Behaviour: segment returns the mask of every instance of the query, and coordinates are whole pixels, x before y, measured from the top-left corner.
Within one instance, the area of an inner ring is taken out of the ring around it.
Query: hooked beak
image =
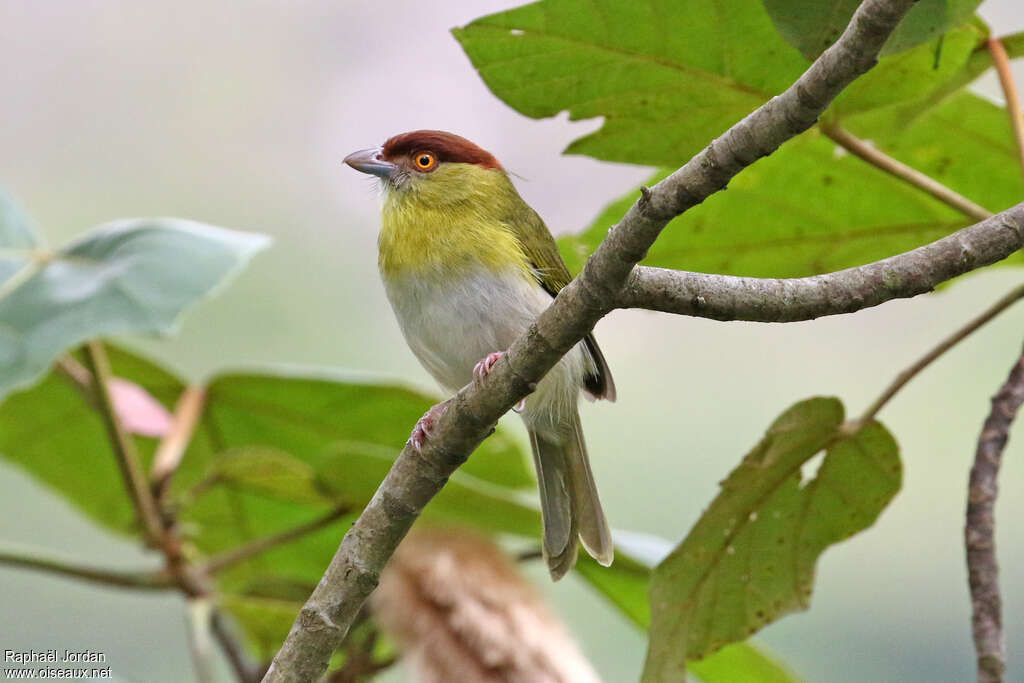
[[[361,172],[371,174],[386,179],[390,178],[392,174],[397,168],[394,164],[383,159],[381,148],[373,148],[354,152],[343,159],[344,163]]]

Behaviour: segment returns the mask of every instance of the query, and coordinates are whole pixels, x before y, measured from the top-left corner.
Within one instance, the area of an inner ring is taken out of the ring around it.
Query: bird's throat
[[[451,206],[432,208],[401,199],[389,199],[384,208],[379,243],[379,268],[384,279],[410,276],[447,281],[465,274],[482,270],[500,274],[513,269],[522,271],[524,277],[531,277],[530,267],[521,245],[513,233],[498,221],[480,213]]]

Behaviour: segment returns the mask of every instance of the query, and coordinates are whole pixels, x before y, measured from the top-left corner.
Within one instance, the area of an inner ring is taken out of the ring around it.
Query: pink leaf
[[[168,410],[139,385],[124,379],[115,377],[110,380],[109,386],[115,410],[122,423],[129,432],[146,437],[161,437],[167,434],[171,427],[172,417]]]

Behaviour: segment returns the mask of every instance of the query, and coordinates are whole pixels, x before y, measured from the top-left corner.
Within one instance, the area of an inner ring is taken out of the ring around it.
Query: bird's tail
[[[553,579],[559,580],[576,562],[578,542],[580,538],[588,553],[604,566],[612,564],[614,550],[608,525],[601,506],[590,466],[577,410],[573,407],[570,419],[562,421],[556,432],[529,430],[530,439],[539,483],[543,524],[543,553]]]

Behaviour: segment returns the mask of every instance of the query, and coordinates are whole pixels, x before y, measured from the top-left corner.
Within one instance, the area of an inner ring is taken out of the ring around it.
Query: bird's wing
[[[538,214],[524,202],[525,211],[506,223],[519,241],[540,285],[553,297],[571,281],[572,277],[561,255],[555,240],[548,228]],[[588,372],[584,381],[584,388],[593,397],[614,401],[616,397],[616,389],[609,367],[592,333],[583,338],[584,343],[593,363],[592,372]]]

